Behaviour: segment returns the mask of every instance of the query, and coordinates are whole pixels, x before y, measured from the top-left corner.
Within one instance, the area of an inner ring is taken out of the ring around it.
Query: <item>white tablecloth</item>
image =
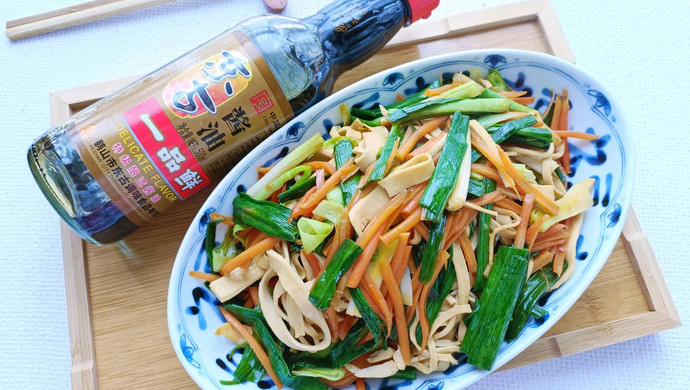
[[[0,298],[0,385],[5,389],[62,389],[70,387],[70,358],[60,237],[57,216],[34,183],[26,163],[26,148],[49,127],[48,94],[55,91],[143,73],[154,69],[245,18],[267,12],[260,0],[182,0],[172,3],[17,42],[0,38],[0,82],[2,138],[0,149]],[[690,272],[690,215],[688,204],[690,157],[690,131],[687,126],[690,82],[690,2],[681,0],[658,2],[552,0],[578,64],[604,83],[624,108],[631,126],[637,160],[633,204],[639,219],[652,244],[682,319],[690,313],[690,292],[687,276]],[[473,387],[477,389],[489,388],[604,389],[690,388],[690,332],[684,327],[576,355],[491,375]],[[79,0],[0,1],[0,22],[68,6]],[[431,18],[501,4],[506,0],[444,0]],[[317,10],[325,1],[291,0],[284,14],[303,18]]]

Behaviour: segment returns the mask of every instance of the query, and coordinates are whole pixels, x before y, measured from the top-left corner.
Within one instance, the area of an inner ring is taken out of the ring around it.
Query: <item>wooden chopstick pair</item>
[[[90,22],[112,16],[147,8],[174,1],[175,0],[96,0],[56,10],[6,22],[6,37],[13,41],[62,29]],[[287,0],[263,0],[267,7],[274,11],[280,12],[287,4]]]

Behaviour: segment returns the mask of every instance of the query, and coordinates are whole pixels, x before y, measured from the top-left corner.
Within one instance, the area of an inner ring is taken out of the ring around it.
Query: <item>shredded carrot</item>
[[[567,238],[566,241],[561,244],[557,247],[556,252],[554,257],[553,268],[554,272],[560,277],[562,273],[565,259],[565,254],[566,250],[565,247],[567,243]],[[570,219],[564,221],[565,226],[567,231],[570,227],[571,221]]]
[[[497,170],[489,167],[483,164],[472,163],[471,166],[471,171],[482,176],[486,177],[498,182],[502,182],[502,181]]]
[[[399,282],[398,273],[402,278],[402,271],[404,271],[405,265],[405,261],[407,258],[405,254],[410,235],[409,231],[399,235],[397,246],[390,264],[391,269],[395,279]]]
[[[402,209],[401,212],[404,216],[408,216],[418,208],[420,207],[419,204],[425,188],[429,181],[424,181],[426,182],[420,183],[419,187],[415,189],[415,190]]]
[[[364,379],[360,378],[358,378],[355,382],[356,390],[366,390],[366,387]]]
[[[249,286],[248,289],[250,295],[253,301],[254,301],[257,305],[259,301],[258,290],[258,286]]]
[[[458,217],[457,224],[457,231],[464,231],[469,225],[472,220],[476,217],[479,212],[478,210],[470,208],[464,208],[462,213],[460,217]]]
[[[409,254],[411,254],[412,245],[408,245],[408,247],[406,250],[406,256],[404,256],[408,259],[408,263],[407,265],[412,275],[413,274],[416,272],[417,272],[417,268],[415,264],[414,259],[410,256],[408,254],[408,249],[409,247]]]
[[[472,146],[475,148],[495,166],[503,180],[499,180],[499,182],[505,181],[508,186],[512,187],[515,185],[513,177],[508,173],[507,169],[506,162],[502,160],[501,156],[499,152],[502,151],[501,147],[497,144],[493,140],[486,130],[475,120],[470,120],[471,140]],[[508,163],[512,168],[512,163],[508,159]]]
[[[532,249],[535,241],[540,229],[543,224],[548,218],[548,216],[544,216],[539,219],[529,226],[527,230],[525,239],[528,244],[528,249],[531,254],[533,251]]]
[[[424,143],[423,145],[416,149],[412,151],[406,156],[406,160],[408,160],[420,154],[425,153],[430,150],[438,143],[444,138],[442,134],[438,136],[433,138]]]
[[[554,254],[547,250],[543,250],[545,251],[541,251],[538,255],[533,258],[533,264],[532,273],[533,273],[544,267],[544,266],[550,262]]]
[[[497,183],[497,190],[501,191],[506,197],[512,200],[522,200],[522,196],[517,192],[513,189],[510,189],[500,185],[500,183]],[[519,210],[517,213],[519,214]]]
[[[412,150],[417,144],[424,136],[437,128],[448,119],[448,116],[443,116],[432,119],[426,122],[415,130],[409,138],[405,140],[398,150],[396,154],[398,159],[403,160]]]
[[[189,275],[198,279],[203,280],[208,282],[212,282],[220,278],[221,276],[214,274],[196,271],[191,270],[193,271],[189,271]]]
[[[447,225],[450,224],[454,227],[464,216],[464,214],[468,208],[464,207],[461,207],[460,209],[450,214],[448,219],[447,220]],[[446,226],[446,228],[445,232],[448,232],[448,226]]]
[[[344,320],[340,323],[339,327],[339,331],[338,338],[342,340],[343,339],[345,338],[354,324],[358,319],[357,317],[346,315]]]
[[[535,101],[535,97],[533,96],[529,97],[518,97],[510,99],[517,103],[525,105],[533,104]]]
[[[365,274],[368,266],[377,248],[378,248],[379,240],[374,238],[379,237],[386,227],[382,224],[371,239],[368,242],[362,252],[350,269],[350,274],[347,280],[347,287],[353,288],[357,287]]]
[[[355,366],[359,368],[364,368],[372,366],[373,364],[368,361],[368,359],[371,355],[374,352],[369,352],[359,356],[351,361],[350,363]],[[368,341],[374,338],[373,337],[373,336],[370,332],[368,335],[364,337],[364,341]]]
[[[269,172],[273,167],[273,166],[266,167],[262,166],[258,167],[257,168],[257,172],[260,174],[265,174]]]
[[[423,223],[425,222],[419,221],[414,227],[415,231],[421,235],[425,240],[428,240],[429,232],[428,227]]]
[[[312,168],[314,170],[322,169],[330,175],[332,175],[335,171],[336,170],[334,166],[330,163],[323,161],[310,161],[312,162],[307,162],[300,164],[303,165],[308,166]]]
[[[524,195],[531,192],[535,197],[535,201],[541,205],[549,214],[554,215],[558,212],[559,206],[545,195],[534,187],[534,186],[525,179],[510,161],[510,159],[504,151],[499,146],[498,151],[500,156],[508,173],[513,179],[519,191]]]
[[[308,254],[302,248],[302,256],[304,256],[309,264],[309,267],[311,267],[311,273],[314,274],[314,278],[316,279],[316,275],[319,275],[321,272],[321,266],[319,263],[319,261],[314,254],[314,252],[312,252]]]
[[[302,205],[315,193],[317,189],[315,185],[305,193],[298,201],[294,207],[293,205],[293,212],[296,210],[301,210],[303,209]],[[305,213],[301,214],[304,215]]]
[[[518,97],[521,97],[527,94],[528,91],[500,91],[497,93],[502,96],[510,99]]]
[[[291,216],[293,218],[302,215],[307,210],[313,210],[329,191],[339,184],[341,180],[347,177],[359,168],[353,163],[353,159],[350,159],[331,175],[324,185],[313,192],[305,202],[296,206],[293,209]],[[300,209],[296,209],[299,205]]]
[[[211,212],[209,215],[211,221],[215,221],[222,220],[224,221],[219,223],[224,224],[230,226],[234,226],[234,222],[233,217],[220,214],[216,212]]]
[[[247,266],[253,259],[253,258],[270,249],[281,240],[275,237],[268,237],[253,245],[248,247],[236,256],[228,260],[221,270],[221,275],[226,275],[233,271],[234,269]]]
[[[428,341],[430,330],[430,325],[426,310],[429,290],[439,276],[441,270],[447,266],[447,261],[449,257],[448,253],[444,251],[439,255],[432,279],[427,283],[424,286],[421,292],[420,300],[417,308],[422,334],[422,341],[420,346],[422,351],[426,350],[426,345]]]
[[[435,96],[439,95],[444,92],[449,90],[455,86],[455,83],[451,84],[448,84],[435,88],[428,89],[423,93],[427,96]]]
[[[400,349],[405,365],[410,365],[411,356],[407,324],[405,318],[404,307],[400,290],[390,265],[387,261],[381,261],[380,265],[383,281],[387,288],[393,305],[393,310],[395,318],[396,327],[398,332],[398,341]]]
[[[553,133],[563,138],[573,138],[591,141],[595,140],[600,138],[600,135],[582,132],[576,131],[556,130],[552,130],[552,134]]]
[[[478,198],[468,201],[478,206],[482,206],[493,203],[498,200],[505,198],[505,194],[504,196],[500,191],[495,191],[485,194]]]
[[[394,275],[399,286],[405,272],[407,272],[407,267],[406,269],[405,264],[402,264],[397,270],[393,270],[395,271]],[[403,259],[411,259],[411,254],[412,246],[410,245],[406,245],[404,249],[403,255]],[[409,272],[415,272],[417,268],[411,268]]]
[[[395,196],[386,206],[381,212],[377,214],[375,218],[368,223],[361,236],[357,240],[357,244],[362,247],[367,245],[368,242],[372,239],[374,235],[386,222],[397,209],[401,208],[411,191],[404,191]]]
[[[509,199],[501,199],[499,200],[494,202],[494,206],[514,212],[519,215],[521,211],[521,206],[513,201]]]
[[[474,282],[476,278],[477,270],[477,263],[475,254],[470,241],[466,234],[460,234],[458,240],[464,255],[470,274],[470,285],[474,287]]]
[[[265,233],[255,228],[249,228],[248,232],[246,237],[247,247],[251,246],[266,237]]]
[[[373,301],[370,300],[369,302],[373,302],[380,310],[382,314],[386,324],[388,335],[390,335],[392,328],[392,324],[393,320],[392,315],[388,308],[388,306],[383,295],[380,290],[376,285],[371,278],[368,273],[365,273],[362,278],[362,283],[360,283],[362,290],[366,290]]]
[[[464,207],[459,210],[453,213],[448,218],[444,229],[443,242],[442,248],[445,249],[445,245],[451,238],[458,228],[458,221],[464,218],[464,213],[469,209]]]
[[[248,308],[252,308],[256,305],[255,304],[252,297],[250,296],[248,296],[243,305],[243,307]]]
[[[568,233],[564,233],[563,237],[556,237],[546,240],[534,242],[533,251],[537,252],[548,248],[566,243],[568,237]]]
[[[453,242],[457,240],[460,236],[465,235],[465,231],[471,222],[477,216],[478,212],[477,210],[469,208],[462,208],[454,227],[452,232],[450,236],[446,237],[444,235],[444,240],[443,249],[447,250]]]
[[[428,294],[431,284],[431,283],[423,285],[418,304],[416,306],[417,315],[419,319],[419,323],[421,328],[422,338],[421,346],[420,347],[423,352],[426,347],[428,340],[430,331],[430,327],[429,320],[426,309]]]
[[[558,223],[560,224],[555,224],[545,231],[543,232],[539,232],[537,235],[537,240],[541,240],[554,237],[555,236],[559,234],[564,233],[562,232],[568,228],[565,224]]]
[[[231,324],[242,337],[249,345],[257,357],[268,374],[280,390],[284,386],[276,374],[271,365],[269,357],[256,339],[244,326],[239,320],[228,311],[224,307],[220,306],[220,311],[227,322]]]
[[[565,251],[564,244],[558,246],[558,248],[554,256],[553,263],[553,271],[560,277],[562,273],[563,269],[564,262],[565,256]]]
[[[373,339],[373,334],[370,332],[363,337],[363,338],[358,341],[357,340],[356,346],[358,346],[364,344],[365,342]],[[382,315],[380,314],[380,310],[375,313],[380,317],[382,318]],[[379,307],[375,308],[378,309],[378,308]]]
[[[421,221],[422,209],[418,208],[414,212],[392,229],[387,232],[380,237],[381,242],[388,246],[392,242],[404,232],[408,232],[416,225]]]
[[[385,318],[384,314],[379,305],[375,304],[374,300],[370,294],[368,289],[364,287],[364,283],[362,283],[362,285],[360,289],[362,293],[362,294],[367,302],[372,303],[370,306],[377,316],[382,319]],[[358,345],[364,341],[366,340],[360,340],[359,344]],[[385,304],[387,309],[387,306],[384,301],[384,303]]]
[[[534,201],[534,196],[531,194],[527,194],[524,199],[520,214],[520,222],[516,230],[516,234],[514,240],[514,247],[522,249],[524,247],[526,234],[527,229],[531,211]]]
[[[540,238],[538,237],[533,246],[533,251],[537,252],[543,249],[553,247],[551,246],[559,245],[564,242],[568,239],[570,234],[566,230],[556,234],[545,238]]]
[[[325,315],[332,338],[335,339],[338,334],[338,319],[336,313],[332,305],[325,310]]]

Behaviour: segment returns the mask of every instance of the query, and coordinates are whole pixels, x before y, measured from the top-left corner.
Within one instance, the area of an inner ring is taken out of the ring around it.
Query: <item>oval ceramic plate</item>
[[[221,182],[203,205],[188,230],[177,255],[170,281],[167,306],[169,332],[173,346],[183,366],[198,385],[205,389],[229,388],[220,384],[220,380],[229,380],[242,354],[232,353],[234,345],[223,337],[214,335],[215,329],[224,322],[217,308],[218,302],[205,284],[187,275],[190,270],[209,271],[203,246],[208,210],[215,209],[224,215],[232,215],[232,200],[257,180],[257,166],[270,166],[318,131],[328,138],[328,128],[340,122],[339,104],[344,103],[350,107],[372,108],[381,103],[390,104],[399,92],[406,96],[418,91],[444,73],[460,72],[478,68],[484,72],[493,67],[498,68],[513,89],[525,90],[536,97],[535,107],[542,110],[551,98],[551,90],[560,91],[566,87],[571,102],[570,129],[599,133],[601,138],[591,143],[575,140],[570,141],[572,174],[567,179],[572,183],[591,177],[596,180],[593,191],[594,206],[586,212],[583,227],[577,243],[577,262],[574,275],[543,302],[547,315],[539,321],[531,320],[519,338],[502,346],[494,367],[498,368],[534,342],[556,322],[577,300],[603,266],[619,236],[631,199],[633,161],[625,123],[619,108],[600,84],[587,74],[571,64],[551,56],[533,52],[510,50],[483,50],[463,52],[418,60],[369,77],[329,97],[290,122],[263,142],[244,158]],[[461,361],[461,364],[431,375],[418,375],[416,380],[380,380],[368,382],[370,388],[426,389],[442,383],[445,389],[463,388],[489,373]],[[258,387],[264,389],[272,387],[273,383],[268,380],[259,382]],[[257,389],[257,384],[249,383],[232,388]]]

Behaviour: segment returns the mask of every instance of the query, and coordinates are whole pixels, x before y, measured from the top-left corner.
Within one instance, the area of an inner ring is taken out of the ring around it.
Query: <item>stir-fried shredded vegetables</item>
[[[568,91],[555,95],[543,114],[527,106],[535,100],[524,91],[513,91],[498,70],[492,69],[485,78],[475,69],[468,76],[458,73],[392,105],[350,109],[341,106],[347,125],[332,127],[329,141],[315,135],[274,166],[260,169],[261,179],[246,192],[235,197],[233,215],[211,214],[204,248],[211,268],[189,274],[207,283],[222,303],[220,311],[229,324],[217,331],[246,346],[234,377],[223,381],[224,385],[257,380],[267,373],[277,385],[311,389],[352,385],[364,389],[364,378],[414,378],[417,372],[443,371],[459,362],[457,352],[467,353],[469,363],[490,370],[502,342],[517,338],[531,317],[544,315],[537,302],[548,290],[560,286],[572,273],[582,214],[592,205],[590,179],[567,187],[563,176],[570,171],[567,139],[595,140],[598,136],[568,128]]]

